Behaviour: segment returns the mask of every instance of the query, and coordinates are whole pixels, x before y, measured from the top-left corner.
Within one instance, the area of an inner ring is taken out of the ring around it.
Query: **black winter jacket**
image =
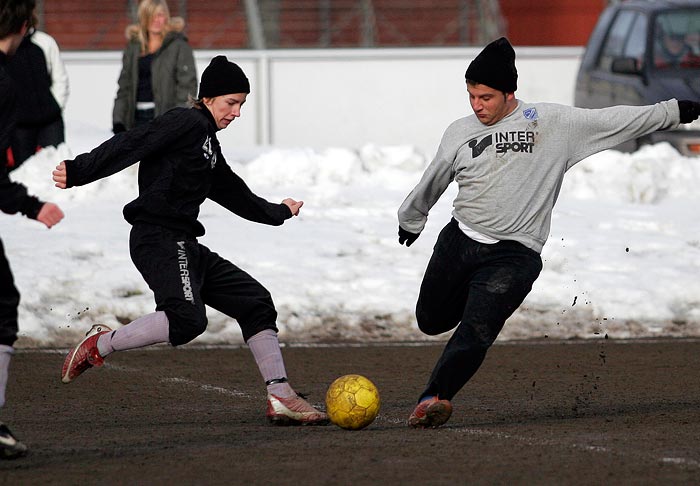
[[[62,110],[51,92],[52,80],[51,75],[48,70],[46,57],[42,48],[33,42],[30,36],[26,36],[8,63],[8,73],[16,83],[18,99],[22,100],[22,109],[17,112],[17,124],[21,126],[40,126],[48,124],[62,117]]]
[[[130,223],[144,222],[158,225],[195,236],[202,236],[206,230],[197,220],[201,205],[207,197],[245,219],[271,225],[280,225],[293,214],[286,204],[271,203],[253,193],[239,176],[234,173],[223,157],[216,134],[217,129],[213,118],[206,108],[174,108],[146,125],[116,135],[88,153],[80,155],[73,160],[66,161],[67,187],[83,185],[113,174],[140,161],[138,180],[139,196],[124,207],[124,217]]]
[[[7,62],[7,56],[0,50],[0,210],[9,214],[21,213],[30,218],[35,220],[44,203],[37,198],[29,195],[25,186],[20,183],[11,181],[8,176],[6,151],[10,145],[10,139],[16,125],[16,93],[14,83],[5,70]]]

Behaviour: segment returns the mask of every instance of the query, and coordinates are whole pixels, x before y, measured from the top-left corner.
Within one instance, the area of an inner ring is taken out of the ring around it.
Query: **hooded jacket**
[[[175,107],[185,107],[189,96],[195,97],[197,88],[197,75],[193,52],[183,32],[185,23],[180,17],[173,17],[170,21],[170,30],[166,35],[159,50],[155,52],[151,67],[152,77],[152,88],[154,97],[156,117]],[[141,55],[141,45],[138,39],[139,25],[134,24],[127,26],[126,33],[128,43],[123,53],[122,68],[118,81],[118,88],[113,110],[113,125],[122,124],[128,130],[134,126],[138,80],[138,62]]]

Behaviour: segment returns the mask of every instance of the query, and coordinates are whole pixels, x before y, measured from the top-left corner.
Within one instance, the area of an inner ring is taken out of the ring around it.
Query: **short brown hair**
[[[35,0],[0,0],[0,40],[9,36],[20,32],[25,23],[29,26],[33,25],[33,15],[35,7]]]

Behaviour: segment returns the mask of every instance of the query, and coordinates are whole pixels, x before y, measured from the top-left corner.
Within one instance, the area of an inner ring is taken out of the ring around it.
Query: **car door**
[[[587,102],[585,106],[591,108],[598,108],[621,104],[639,104],[639,92],[643,82],[643,77],[639,74],[622,74],[613,72],[612,68],[614,60],[626,57],[633,57],[639,61],[638,65],[641,73],[645,61],[644,54],[646,47],[647,17],[641,12],[623,9],[618,12],[609,29],[603,43],[597,60],[591,72],[588,87]]]

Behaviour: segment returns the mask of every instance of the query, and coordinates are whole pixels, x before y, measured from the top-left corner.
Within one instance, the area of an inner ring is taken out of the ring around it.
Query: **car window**
[[[644,54],[646,50],[648,18],[646,14],[639,13],[635,18],[625,45],[622,56],[636,59],[638,68],[642,69],[644,58]]]
[[[658,69],[673,69],[700,68],[700,8],[691,10],[678,10],[659,14],[654,24],[654,66]]]
[[[624,10],[619,12],[610,29],[606,38],[598,63],[598,68],[609,71],[610,70],[613,59],[622,56],[626,41],[634,20],[637,14],[634,11]]]

